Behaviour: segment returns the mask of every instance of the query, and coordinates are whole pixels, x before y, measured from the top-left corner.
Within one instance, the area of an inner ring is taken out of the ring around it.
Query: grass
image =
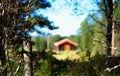
[[[53,53],[53,57],[54,57],[58,60],[78,60],[82,61],[84,58],[84,60],[88,60],[88,58],[87,58],[85,53],[80,51],[81,50],[72,51],[74,50],[70,50],[68,51],[58,51],[60,52],[57,51],[54,55]]]

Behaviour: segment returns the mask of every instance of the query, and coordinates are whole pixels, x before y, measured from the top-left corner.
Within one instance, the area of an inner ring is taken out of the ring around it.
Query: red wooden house
[[[64,39],[55,43],[55,50],[76,50],[76,49],[78,45],[78,44],[68,39]]]

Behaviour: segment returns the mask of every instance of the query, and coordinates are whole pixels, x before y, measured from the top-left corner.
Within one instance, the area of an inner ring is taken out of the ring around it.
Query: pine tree
[[[25,66],[30,66],[31,62],[31,60],[30,60],[32,56],[31,53],[31,40],[29,35],[29,31],[30,32],[36,31],[41,33],[41,32],[35,29],[34,26],[37,25],[40,27],[42,27],[46,26],[50,29],[54,29],[57,27],[54,27],[50,21],[46,18],[43,16],[33,16],[32,18],[31,14],[35,12],[34,11],[38,9],[39,8],[44,9],[51,6],[50,3],[45,0],[25,0],[27,1],[19,0],[0,0],[0,7],[1,5],[0,10],[1,10],[0,13],[0,20],[1,18],[0,27],[0,43],[1,41],[0,47],[1,49],[0,54],[0,58],[2,66],[1,76],[5,76],[7,75],[6,62],[6,57],[5,52],[8,46],[11,45],[17,46],[18,43],[20,43],[20,45],[23,45],[24,61],[26,62]],[[29,69],[33,69],[28,67],[29,68],[25,68],[25,72],[24,75],[27,76],[32,76],[32,71],[29,71]],[[29,74],[26,73],[29,72]]]

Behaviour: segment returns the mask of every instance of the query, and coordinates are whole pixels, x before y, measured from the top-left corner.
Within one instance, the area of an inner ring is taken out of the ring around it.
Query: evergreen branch
[[[104,71],[112,72],[111,71],[118,68],[119,66],[120,68],[120,63],[119,65],[115,65],[115,66],[111,68],[106,68]]]
[[[16,76],[16,75],[19,70],[21,65],[22,59],[21,59],[18,61],[14,60],[10,58],[9,59],[9,60],[14,62],[17,63],[18,63],[18,65],[14,74],[14,76]]]
[[[102,34],[105,36],[106,36],[106,33],[103,31],[95,31]]]
[[[113,49],[117,51],[120,50],[120,49],[119,49],[115,47],[107,47],[107,46],[104,41],[100,41],[99,39],[93,39],[93,41],[101,43],[105,48],[109,48]]]
[[[107,28],[106,25],[94,18],[92,14],[91,16],[89,13],[89,16],[95,21],[104,27]]]
[[[104,41],[100,41],[99,39],[93,39],[93,41],[101,43],[104,47],[107,47]]]
[[[22,61],[19,61],[18,66],[14,74],[14,76],[16,76],[16,75],[20,68],[21,62]]]

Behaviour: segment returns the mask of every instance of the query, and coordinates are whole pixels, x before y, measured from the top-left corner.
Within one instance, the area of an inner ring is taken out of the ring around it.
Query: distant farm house
[[[68,39],[64,39],[62,40],[61,40],[55,43],[55,50],[61,51],[64,50],[62,51],[67,50],[76,50],[76,49],[78,45],[78,44]]]

